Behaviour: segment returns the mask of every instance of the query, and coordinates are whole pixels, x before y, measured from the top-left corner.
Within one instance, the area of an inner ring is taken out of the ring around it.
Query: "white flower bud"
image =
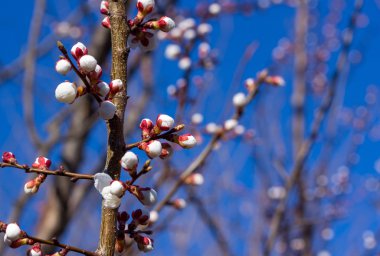
[[[142,193],[143,197],[142,199],[141,197],[141,202],[145,205],[150,206],[154,204],[157,200],[157,193],[154,189],[150,188],[145,188],[147,189],[141,189],[140,192]]]
[[[183,36],[186,40],[190,40],[189,41],[194,39],[196,36],[196,31],[193,29],[189,29],[185,31],[183,35]]]
[[[110,88],[108,84],[106,82],[102,81],[101,81],[96,84],[96,90],[99,95],[103,97],[107,97],[105,96],[110,92]]]
[[[148,142],[146,150],[145,150],[147,154],[150,158],[155,158],[161,155],[162,147],[161,143],[157,140],[153,140]]]
[[[178,28],[184,31],[195,27],[196,22],[195,21],[193,18],[188,18],[183,20],[178,24]]]
[[[190,134],[183,134],[185,135],[180,135],[178,138],[178,144],[182,147],[188,149],[194,147],[197,143],[195,137]]]
[[[203,115],[200,113],[196,113],[192,115],[191,120],[193,124],[197,125],[203,122]]]
[[[102,102],[99,108],[99,114],[102,119],[107,120],[112,119],[114,116],[116,111],[116,107],[112,102],[107,100]]]
[[[242,125],[237,125],[234,130],[234,131],[237,135],[241,135],[244,134],[245,131],[245,127]]]
[[[156,121],[156,125],[163,131],[167,131],[171,129],[174,125],[174,120],[173,118],[169,116],[164,114],[160,114],[157,118]]]
[[[233,129],[238,125],[238,121],[235,119],[229,119],[225,121],[224,124],[224,129],[227,131],[229,131]]]
[[[183,57],[183,59],[182,57],[178,63],[178,67],[183,70],[188,70],[191,66],[192,62],[190,58],[188,57]]]
[[[121,203],[121,201],[120,197],[117,196],[112,193],[111,192],[111,186],[108,186],[104,188],[101,193],[104,200],[104,207],[112,209],[115,209],[119,207]]]
[[[79,42],[75,44],[71,49],[71,53],[76,60],[77,58],[77,60],[84,55],[85,55],[89,52],[88,51],[86,47],[83,43]]]
[[[220,4],[216,3],[214,3],[210,5],[209,8],[209,13],[213,15],[218,15],[220,13],[221,9],[221,8]]]
[[[127,151],[124,155],[121,160],[121,164],[122,168],[128,171],[132,171],[136,169],[139,161],[137,155],[135,154],[131,151]]]
[[[55,96],[58,101],[65,103],[73,103],[76,98],[77,93],[77,89],[75,84],[70,82],[64,82],[60,84],[59,84],[56,89],[55,92]]]
[[[9,225],[8,223],[5,234],[8,237],[6,238],[12,241],[12,242],[21,238],[22,234],[22,232],[19,226],[15,223],[10,223]]]
[[[246,95],[244,93],[240,92],[236,94],[233,97],[233,105],[236,107],[241,107],[245,106],[247,100],[246,99]]]
[[[206,132],[210,134],[213,134],[217,132],[220,128],[216,123],[212,122],[211,122],[207,124],[205,128]]]
[[[181,53],[181,49],[179,45],[175,44],[170,44],[166,47],[165,52],[165,57],[168,59],[173,60],[178,58],[178,57]]]
[[[111,183],[110,188],[110,193],[112,193],[114,195],[118,196],[119,198],[122,197],[125,191],[125,187],[124,183],[120,182],[122,181],[115,180]]]
[[[66,75],[71,69],[72,67],[70,63],[67,59],[60,59],[60,60],[56,62],[55,68],[58,73],[62,75]]]
[[[197,33],[202,36],[204,36],[208,34],[212,31],[212,26],[210,24],[206,23],[204,23],[200,24],[197,28]]]
[[[83,55],[79,60],[79,64],[82,70],[87,73],[94,71],[96,71],[95,70],[97,66],[97,61],[93,56],[89,55]]]
[[[96,189],[97,189],[99,193],[102,193],[103,189],[111,184],[113,180],[112,179],[108,174],[104,173],[96,173],[94,176],[94,185]]]
[[[156,211],[150,211],[149,217],[149,221],[153,223],[154,223],[158,220],[159,216],[158,212]]]

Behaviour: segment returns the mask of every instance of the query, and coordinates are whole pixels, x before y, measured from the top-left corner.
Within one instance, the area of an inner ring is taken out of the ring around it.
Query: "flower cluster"
[[[33,179],[28,181],[24,186],[24,192],[27,194],[33,194],[37,193],[41,185],[45,180],[47,176],[46,174],[41,174],[36,175],[38,176]],[[47,170],[50,168],[52,161],[47,158],[42,156],[38,156],[32,166],[32,167],[38,169],[43,170]]]
[[[164,131],[168,131],[174,127],[174,119],[166,114],[161,114],[157,116],[155,125],[152,120],[145,118],[140,122],[141,136],[143,140],[147,140],[149,141],[144,141],[139,144],[138,148],[142,150],[146,153],[149,158],[154,158],[159,157],[163,159],[170,157],[173,151],[172,146],[168,143],[162,143],[158,140],[154,139]],[[194,136],[190,134],[185,134],[181,135],[175,134],[170,134],[170,135],[163,137],[168,141],[175,143],[179,145],[183,148],[191,148],[195,146],[197,142]]]
[[[137,0],[137,15],[132,19],[128,20],[128,24],[130,28],[130,34],[128,39],[128,43],[131,48],[139,47],[141,49],[145,51],[151,50],[155,47],[156,43],[155,31],[167,32],[171,31],[175,26],[175,22],[169,17],[165,16],[158,18],[151,18],[147,21],[145,21],[147,16],[151,15],[154,9],[155,5],[155,0]]]
[[[149,224],[151,222],[149,213],[142,209],[137,209],[130,215],[126,212],[119,212],[117,218],[117,233],[115,247],[115,255],[124,255],[127,248],[127,241],[134,240],[137,245],[138,249],[143,252],[148,252],[153,250],[153,239],[147,236],[153,232],[144,230]],[[130,223],[127,225],[128,219],[131,219]]]
[[[56,253],[49,255],[43,253],[41,247],[41,243],[36,243],[33,239],[28,237],[26,233],[22,230],[17,223],[11,223],[7,224],[0,221],[0,233],[5,233],[4,238],[4,243],[8,245],[11,248],[18,248],[22,246],[27,245],[31,246],[27,253],[28,256],[64,256],[68,254],[69,250],[63,249]]]
[[[125,182],[118,180],[113,180],[108,174],[104,173],[97,173],[94,177],[94,186],[99,192],[102,196],[104,200],[104,206],[107,208],[115,209],[119,207],[121,203],[121,199],[125,193],[127,191],[134,195],[142,204],[148,206],[152,205],[156,202],[157,198],[157,194],[155,190],[151,188],[147,187],[143,188],[136,185],[131,185],[129,181]]]
[[[106,120],[112,119],[116,111],[116,107],[112,100],[115,95],[123,89],[123,83],[120,79],[116,79],[110,82],[109,84],[101,80],[102,73],[102,69],[93,56],[89,55],[87,47],[82,43],[78,41],[71,49],[71,54],[77,62],[78,68],[75,67],[67,54],[61,58],[56,64],[56,71],[64,76],[73,68],[86,85],[78,87],[74,82],[66,81],[58,85],[55,91],[55,96],[58,101],[65,103],[71,104],[79,97],[89,93],[95,96],[100,105],[99,112],[100,117]],[[61,51],[65,54],[66,52],[62,44],[58,44]]]

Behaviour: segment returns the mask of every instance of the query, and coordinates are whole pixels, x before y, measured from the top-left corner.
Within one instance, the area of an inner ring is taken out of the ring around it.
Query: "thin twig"
[[[134,148],[139,146],[142,143],[152,141],[150,140],[164,139],[170,135],[179,131],[180,131],[185,128],[185,125],[183,124],[181,124],[162,134],[155,136],[153,136],[149,138],[133,143],[129,144],[125,146],[125,151],[127,151]]]
[[[218,132],[213,136],[211,140],[196,159],[194,160],[180,176],[176,182],[169,191],[165,198],[156,205],[154,210],[160,212],[166,204],[167,204],[189,176],[197,170],[203,165],[215,146],[223,137],[226,132],[227,131],[223,129]],[[258,92],[259,86],[264,82],[267,75],[267,71],[263,71],[259,73],[258,78],[254,86],[247,96],[244,106],[237,108],[235,113],[231,119],[239,120],[243,114],[246,106],[251,102]]]
[[[62,176],[72,178],[74,181],[82,179],[91,180],[93,180],[94,176],[94,175],[69,172],[62,169],[54,170],[47,170],[35,168],[31,168],[28,166],[15,163],[16,164],[0,162],[0,168],[10,167],[23,170],[27,173],[34,173],[50,175],[57,176]]]

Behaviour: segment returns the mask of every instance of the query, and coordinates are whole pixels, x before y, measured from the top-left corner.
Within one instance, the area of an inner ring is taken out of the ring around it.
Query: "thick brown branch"
[[[105,171],[114,179],[118,179],[120,176],[120,160],[124,153],[125,144],[123,131],[124,119],[124,115],[128,97],[127,96],[127,62],[129,53],[129,49],[127,46],[127,40],[129,33],[127,23],[126,11],[127,7],[127,1],[121,0],[114,0],[109,2],[110,17],[111,25],[112,59],[112,68],[111,75],[112,79],[121,79],[126,89],[116,94],[113,100],[117,110],[115,116],[107,122],[108,135],[107,156]],[[102,215],[100,235],[100,239],[98,247],[98,251],[101,255],[108,256],[113,256],[115,247],[116,218],[117,210],[103,207],[102,211]]]

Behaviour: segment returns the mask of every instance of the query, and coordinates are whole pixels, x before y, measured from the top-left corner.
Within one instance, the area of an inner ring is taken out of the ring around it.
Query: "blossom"
[[[71,69],[72,68],[71,64],[67,59],[63,58],[56,62],[55,68],[58,73],[62,75],[66,75]]]
[[[245,105],[247,102],[246,95],[244,93],[240,92],[236,94],[233,97],[233,105],[238,108],[245,106]]]
[[[77,89],[75,83],[72,83],[67,81],[58,85],[55,91],[55,96],[57,100],[63,103],[69,103],[67,104],[73,103],[76,98],[77,94]]]
[[[104,201],[104,207],[112,209],[115,209],[119,207],[121,203],[121,198],[111,192],[111,184],[113,180],[112,179],[108,174],[104,173],[98,173],[94,175],[94,185],[95,187],[99,192],[101,194]]]
[[[137,155],[135,154],[131,151],[127,151],[124,155],[121,160],[121,164],[122,168],[128,171],[135,171],[137,167],[139,161]]]
[[[12,223],[8,224],[6,229],[5,234],[9,240],[13,242],[13,241],[17,240],[22,237],[22,232],[19,226],[15,223]]]
[[[102,119],[107,120],[111,119],[114,117],[116,110],[116,106],[110,101],[106,100],[101,103],[99,109],[99,114]]]
[[[185,135],[180,135],[178,138],[178,143],[181,147],[186,148],[190,148],[194,147],[197,143],[197,142],[194,136],[190,134],[183,134]]]
[[[89,52],[88,51],[86,47],[83,43],[79,42],[75,44],[71,49],[71,53],[73,57],[77,60],[84,55],[85,55]]]
[[[79,61],[79,65],[82,70],[86,73],[91,73],[89,72],[95,71],[95,70],[97,66],[97,61],[93,56],[89,55],[85,55],[81,57],[80,57]]]
[[[11,152],[4,152],[2,156],[2,161],[5,163],[10,163],[12,164],[16,163],[16,159],[15,155]]]
[[[100,81],[96,84],[95,89],[97,93],[98,94],[103,97],[107,97],[105,96],[110,92],[110,88],[108,84],[107,83],[103,81]]]
[[[156,120],[156,124],[158,128],[162,131],[167,131],[169,130],[173,127],[174,123],[174,119],[168,115],[164,114],[159,114]]]
[[[37,157],[35,161],[32,165],[33,168],[44,169],[49,169],[51,165],[51,160],[45,157],[41,156],[40,156],[38,157]]]

